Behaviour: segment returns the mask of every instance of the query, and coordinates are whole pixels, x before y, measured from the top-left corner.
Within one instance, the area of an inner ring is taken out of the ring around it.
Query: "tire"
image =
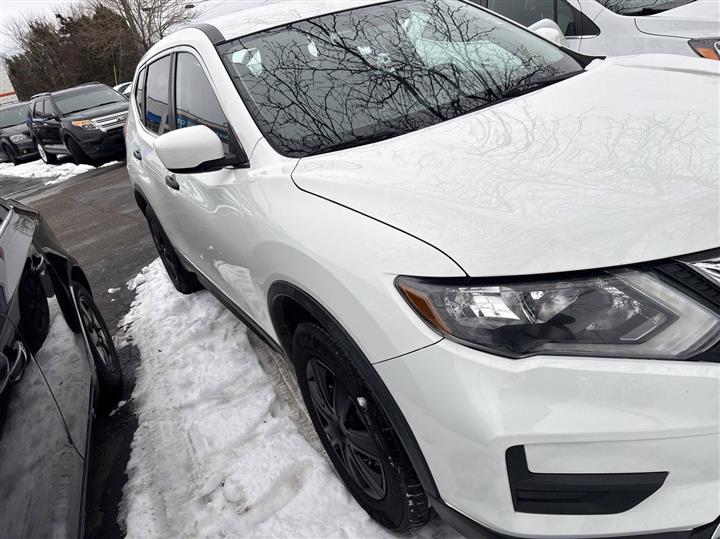
[[[57,163],[57,154],[48,153],[45,149],[43,145],[36,139],[36,147],[42,161],[47,164],[53,165]]]
[[[65,147],[69,150],[70,154],[76,165],[85,164],[92,164],[92,161],[88,155],[84,152],[80,146],[75,140],[68,136],[65,140]]]
[[[116,399],[122,390],[123,382],[122,370],[118,356],[112,337],[102,316],[90,292],[79,283],[74,281],[73,288],[81,323],[85,331],[96,371],[103,400]]]
[[[180,292],[184,294],[191,294],[201,289],[202,287],[194,273],[185,269],[180,261],[178,256],[167,236],[154,213],[148,209],[147,218],[152,238],[158,253],[169,277],[175,288]]]
[[[338,474],[356,500],[373,519],[394,533],[409,533],[423,527],[433,517],[429,501],[396,433],[385,413],[359,371],[337,341],[324,328],[312,323],[301,323],[296,330],[293,339],[293,360],[300,389],[313,424],[324,447]]]
[[[17,166],[20,162],[20,161],[11,147],[5,144],[2,145],[2,150],[7,156],[11,163],[15,166]]]

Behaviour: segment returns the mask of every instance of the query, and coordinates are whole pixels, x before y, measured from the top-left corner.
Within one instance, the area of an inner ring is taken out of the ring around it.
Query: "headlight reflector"
[[[634,270],[620,270],[575,278],[547,279],[530,282],[520,282],[515,279],[482,283],[471,281],[455,284],[444,283],[436,280],[398,277],[397,286],[410,304],[436,330],[466,344],[511,357],[520,357],[538,354],[670,359],[686,359],[705,350],[720,340],[720,317],[710,310],[651,274]]]
[[[21,133],[22,134],[16,134],[9,137],[11,142],[15,143],[19,143],[29,141],[30,139],[26,135]]]
[[[720,38],[702,38],[700,39],[691,39],[688,43],[693,50],[699,55],[705,58],[715,60],[720,60]]]
[[[71,122],[73,126],[80,127],[87,130],[94,129],[96,129],[96,127],[91,120],[76,120],[78,121],[73,121]]]

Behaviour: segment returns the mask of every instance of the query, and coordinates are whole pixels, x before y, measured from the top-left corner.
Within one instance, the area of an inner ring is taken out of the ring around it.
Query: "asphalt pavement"
[[[111,331],[117,331],[118,325],[129,308],[135,294],[124,285],[157,256],[144,219],[135,202],[125,168],[125,163],[81,174],[59,184],[47,186],[42,179],[24,179],[4,177],[0,180],[0,196],[10,196],[37,209],[42,213],[65,248],[78,259],[88,277],[96,300]],[[94,425],[86,507],[86,537],[103,539],[124,536],[117,520],[131,444],[137,422],[131,404],[120,408],[111,416],[107,410],[99,412]],[[125,378],[122,400],[129,400],[134,384],[139,355],[133,346],[124,346],[119,352]]]

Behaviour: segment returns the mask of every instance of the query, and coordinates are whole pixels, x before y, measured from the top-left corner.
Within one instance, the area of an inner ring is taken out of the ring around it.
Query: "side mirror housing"
[[[244,164],[237,160],[226,159],[223,145],[218,136],[209,128],[203,124],[171,131],[160,136],[154,142],[154,149],[165,168],[174,173],[190,173],[207,172],[220,169],[229,166],[239,166]]]
[[[559,46],[565,46],[565,37],[560,27],[553,21],[549,19],[543,19],[531,25],[529,29],[541,37]]]

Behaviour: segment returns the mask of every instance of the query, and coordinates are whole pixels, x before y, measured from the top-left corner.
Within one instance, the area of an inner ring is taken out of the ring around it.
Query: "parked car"
[[[34,144],[30,137],[30,132],[26,123],[28,112],[28,103],[17,103],[0,108],[0,160],[8,161],[16,165],[25,160],[36,158],[38,155]]]
[[[294,2],[290,11],[275,3],[178,31],[153,46],[138,64],[127,127],[127,165],[134,192],[171,281],[184,294],[205,287],[292,364],[318,436],[348,490],[371,516],[395,533],[418,529],[436,512],[466,535],[488,537],[628,537],[646,534],[676,538],[707,538],[720,524],[720,264],[718,162],[720,63],[671,55],[649,55],[601,60],[566,51],[486,9],[458,0]],[[692,88],[692,99],[678,99]]]
[[[720,60],[720,3],[716,0],[471,0],[533,29],[543,27],[557,29],[563,38],[562,44],[575,51],[588,55],[612,56],[645,53],[666,53]]]
[[[76,163],[97,163],[123,154],[125,149],[122,128],[127,117],[128,100],[106,85],[99,83],[89,83],[72,88],[33,96],[30,102],[30,111],[28,122],[33,140],[41,159],[48,164],[56,164],[58,155],[70,155]]]
[[[79,265],[58,243],[45,221],[34,210],[12,201],[0,199],[0,537],[83,537],[85,486],[88,469],[91,422],[98,398],[117,398],[122,381],[121,369],[111,336],[94,301],[87,278]]]
[[[116,91],[121,94],[125,96],[129,96],[132,89],[132,81],[128,82],[125,82],[114,87],[112,88]]]

